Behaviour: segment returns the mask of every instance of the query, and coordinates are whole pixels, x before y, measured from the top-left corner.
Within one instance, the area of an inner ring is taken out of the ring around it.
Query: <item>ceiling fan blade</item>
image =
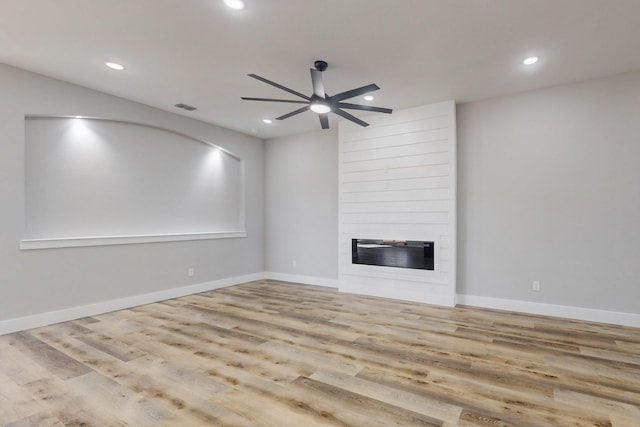
[[[262,77],[255,74],[248,74],[249,77],[251,77],[268,84],[280,89],[297,96],[310,101],[310,97],[291,89],[274,82]]]
[[[309,106],[308,105],[306,106],[301,108],[281,116],[276,118],[276,120],[283,120],[285,119],[309,110]]]
[[[242,97],[241,98],[242,100],[259,101],[279,102],[286,103],[308,104],[308,101],[290,100],[278,99],[262,98]]]
[[[387,108],[370,106],[366,105],[362,105],[347,103],[338,102],[337,105],[340,108],[352,109],[375,112],[391,114],[392,113],[392,109]]]
[[[322,129],[327,129],[329,128],[329,124],[328,115],[326,114],[318,114],[319,119],[321,124]]]
[[[321,98],[325,98],[325,93],[323,81],[322,72],[315,69],[310,69],[313,89],[314,95],[315,95]]]
[[[359,125],[365,127],[369,126],[369,124],[346,112],[338,108],[332,110],[332,112]]]
[[[381,89],[375,84],[370,84],[365,86],[347,91],[337,94],[331,97],[332,102],[339,101],[350,98],[367,93]]]

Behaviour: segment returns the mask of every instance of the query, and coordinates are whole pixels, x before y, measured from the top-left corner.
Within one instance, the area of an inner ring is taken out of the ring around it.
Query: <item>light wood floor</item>
[[[597,324],[463,307],[453,309],[338,293],[334,289],[260,281],[0,337],[0,426],[276,426],[607,426],[640,426],[640,329]]]

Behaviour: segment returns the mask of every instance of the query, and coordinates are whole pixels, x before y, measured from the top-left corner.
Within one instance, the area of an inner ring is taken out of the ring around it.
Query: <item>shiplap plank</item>
[[[399,212],[443,212],[448,210],[450,204],[448,200],[436,200],[432,201],[395,201],[386,203],[378,202],[344,202],[342,208],[343,214],[358,213],[362,213]]]
[[[425,190],[449,188],[451,183],[448,177],[429,177],[427,178],[417,178],[396,180],[365,182],[352,182],[343,184],[343,193],[382,191],[415,190]]]
[[[396,224],[400,222],[406,224],[448,224],[449,220],[449,216],[448,212],[431,212],[403,213],[370,212],[364,213],[343,214],[343,224]]]
[[[423,117],[421,114],[417,113],[412,117],[404,116],[408,114],[414,114],[410,109],[403,112],[399,111],[394,112],[394,116],[386,117],[386,123],[379,119],[374,122],[370,122],[371,126],[365,129],[359,128],[352,131],[346,130],[342,134],[345,142],[349,141],[373,139],[379,137],[394,135],[403,135],[428,130],[445,129],[451,126],[449,114],[443,113],[436,115]],[[402,116],[398,123],[398,117]]]
[[[449,164],[450,160],[450,153],[444,152],[438,152],[440,153],[428,154],[409,155],[402,153],[386,158],[370,160],[365,159],[361,160],[352,160],[348,162],[344,162],[341,164],[343,172],[358,172],[380,170],[385,170],[394,168]]]
[[[395,191],[366,192],[354,193],[342,193],[342,202],[374,202],[397,201],[434,201],[451,200],[450,189],[429,189],[429,191],[401,190]]]
[[[343,170],[339,177],[341,183],[374,181],[400,179],[450,176],[450,169],[448,164],[426,165],[421,165],[396,167],[392,167],[374,170],[364,171],[351,171]]]
[[[399,154],[412,156],[415,155],[448,152],[449,140],[445,139],[435,142],[426,142],[420,143],[400,144],[395,146],[380,148],[372,148],[365,150],[344,152],[342,158],[344,162],[357,161],[361,161],[391,158]]]
[[[344,141],[344,152],[347,153],[358,151],[388,147],[393,147],[407,144],[436,142],[448,139],[449,135],[448,128],[440,128],[408,133],[403,134],[401,139],[398,139],[397,135],[381,136],[381,137],[358,140]]]

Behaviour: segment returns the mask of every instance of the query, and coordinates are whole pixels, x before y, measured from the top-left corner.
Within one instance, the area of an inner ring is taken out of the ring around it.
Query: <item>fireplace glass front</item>
[[[360,264],[393,267],[430,270],[434,270],[434,241],[426,241],[394,240],[368,239],[352,239],[352,264]]]

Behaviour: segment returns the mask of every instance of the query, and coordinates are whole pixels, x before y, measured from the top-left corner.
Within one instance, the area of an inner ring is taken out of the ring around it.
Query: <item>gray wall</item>
[[[18,317],[98,302],[263,271],[264,225],[264,148],[261,140],[94,91],[6,66],[0,64],[0,86],[2,93],[0,100],[0,320]],[[129,245],[19,251],[19,241],[24,235],[24,150],[25,114],[66,115],[86,115],[141,122],[166,128],[218,144],[246,160],[246,222],[247,238]],[[195,267],[195,277],[187,277],[188,267]]]
[[[338,275],[337,253],[338,247],[338,140],[336,129],[331,129],[289,137],[267,140],[265,154],[266,172],[265,181],[266,185],[265,226],[266,241],[265,254],[265,270],[279,273],[336,279]],[[294,259],[297,265],[293,266]]]
[[[640,313],[640,72],[526,93],[519,95],[460,105],[458,109],[458,293],[635,313]],[[531,291],[533,279],[541,282],[541,292]]]

